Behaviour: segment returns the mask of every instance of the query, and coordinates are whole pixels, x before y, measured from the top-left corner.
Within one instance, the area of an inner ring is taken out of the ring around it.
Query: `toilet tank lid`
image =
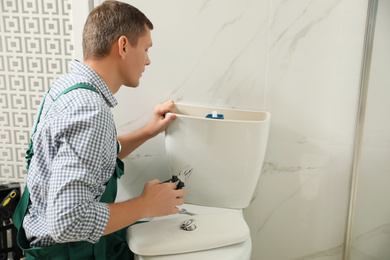
[[[127,232],[127,239],[129,247],[135,254],[140,255],[148,256],[177,254],[193,252],[212,249],[231,245],[243,242],[250,238],[249,228],[241,215],[236,212],[221,212],[209,214],[190,216],[183,216],[175,218],[171,218],[144,223],[131,226]],[[191,231],[185,231],[180,228],[182,222],[189,219],[195,219],[196,230]]]
[[[209,120],[214,120],[208,117],[209,113],[215,112],[222,117],[224,122],[233,122],[237,121],[242,122],[255,122],[257,123],[262,122],[266,122],[270,121],[271,116],[269,112],[265,111],[261,111],[238,109],[233,109],[217,107],[197,106],[190,105],[178,103],[175,104],[176,111],[176,115],[184,117],[188,117],[196,119]]]

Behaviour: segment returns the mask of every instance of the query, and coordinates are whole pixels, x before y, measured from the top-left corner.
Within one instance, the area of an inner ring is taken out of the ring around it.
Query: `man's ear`
[[[126,56],[128,52],[127,47],[128,40],[126,36],[122,36],[120,37],[119,37],[117,42],[118,46],[118,53],[121,58],[121,59],[125,59]]]

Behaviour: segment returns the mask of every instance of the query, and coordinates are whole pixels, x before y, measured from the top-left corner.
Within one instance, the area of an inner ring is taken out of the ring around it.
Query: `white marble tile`
[[[342,259],[348,210],[350,181],[359,89],[360,71],[367,1],[353,1],[271,1],[267,61],[265,109],[271,112],[272,120],[268,150],[262,175],[260,179],[256,198],[245,214],[251,227],[253,241],[255,245],[252,255],[254,259]]]
[[[268,1],[220,1],[164,1],[134,1],[130,2],[145,12],[155,25],[155,29],[152,32],[153,46],[150,51],[150,56],[152,63],[141,80],[140,90],[136,90],[136,97],[135,104],[144,107],[140,102],[146,102],[151,105],[169,99],[189,104],[222,106],[259,109],[263,107],[264,97],[265,67],[268,18]],[[161,9],[166,10],[162,14]],[[127,99],[130,95],[125,95]]]
[[[388,187],[390,186],[390,178],[389,174],[390,168],[390,149],[373,148],[363,147],[361,158],[361,165],[359,173],[357,196],[354,219],[352,247],[352,259],[388,259],[390,255],[389,241],[390,223],[390,209],[389,202],[390,192]]]
[[[257,241],[253,251],[253,255],[262,259],[310,259],[302,257],[329,250],[334,254],[341,254],[341,246],[343,242],[346,222],[349,190],[347,189],[350,179],[345,173],[351,171],[351,164],[345,163],[343,158],[349,158],[353,155],[351,149],[337,146],[323,146],[303,144],[270,143],[262,174],[260,178],[256,197],[250,208],[245,211],[245,215],[251,228],[253,241]],[[275,250],[279,246],[283,247],[283,250]],[[255,221],[250,217],[256,214]],[[251,215],[247,215],[248,210],[252,211]]]

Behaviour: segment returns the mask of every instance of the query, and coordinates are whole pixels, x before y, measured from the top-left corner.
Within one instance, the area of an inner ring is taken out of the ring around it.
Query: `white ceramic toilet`
[[[172,175],[177,175],[184,182],[187,193],[185,197],[185,204],[179,207],[197,215],[178,214],[164,217],[154,218],[148,222],[131,226],[126,233],[129,246],[136,255],[136,259],[152,260],[199,259],[250,259],[251,251],[251,241],[249,229],[244,219],[242,210],[248,206],[251,200],[260,175],[267,144],[270,121],[270,114],[266,112],[192,106],[176,104],[177,118],[166,130],[166,148]]]

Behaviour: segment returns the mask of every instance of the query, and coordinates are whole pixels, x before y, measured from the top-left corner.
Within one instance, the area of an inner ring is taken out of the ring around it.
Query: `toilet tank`
[[[266,150],[270,123],[270,113],[261,111],[254,111],[208,107],[193,106],[181,104],[176,104],[176,120],[169,125],[165,132],[166,149],[172,175],[178,175],[185,184],[186,194],[185,203],[207,206],[240,209],[246,208],[250,203],[260,175]],[[224,119],[205,118],[213,114],[218,114],[218,118]]]

